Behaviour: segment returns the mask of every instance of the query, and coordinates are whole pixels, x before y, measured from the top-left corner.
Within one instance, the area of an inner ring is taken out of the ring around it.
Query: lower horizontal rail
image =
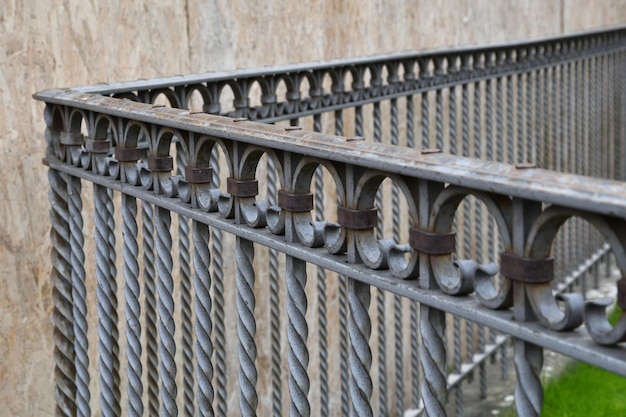
[[[91,182],[134,197],[234,235],[340,274],[426,305],[487,326],[514,337],[591,364],[626,377],[626,363],[623,349],[606,347],[596,344],[587,333],[584,327],[568,332],[555,332],[546,329],[538,323],[519,323],[514,321],[511,310],[496,311],[481,306],[473,296],[454,297],[446,295],[439,291],[421,289],[417,280],[399,280],[386,271],[373,271],[360,264],[349,264],[328,253],[325,248],[311,248],[285,242],[284,237],[271,234],[267,229],[256,229],[236,224],[230,219],[224,219],[217,213],[208,213],[198,209],[193,209],[176,198],[169,198],[157,195],[140,187],[122,183],[109,177],[104,177],[63,163],[54,157],[48,156],[46,163],[50,168]]]

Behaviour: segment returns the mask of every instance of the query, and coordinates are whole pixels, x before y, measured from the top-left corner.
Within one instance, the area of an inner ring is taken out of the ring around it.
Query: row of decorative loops
[[[279,190],[277,194],[277,202],[279,207],[284,210],[292,212],[307,212],[313,209],[313,193],[297,194],[293,194],[283,190]]]
[[[412,227],[409,231],[409,243],[412,248],[419,252],[431,255],[446,255],[455,252],[456,240],[456,236],[455,232],[451,232],[441,233],[431,232]]]
[[[165,157],[157,156],[148,156],[148,167],[150,171],[157,172],[167,172],[173,170],[173,158],[170,156],[163,156]]]
[[[253,197],[258,195],[258,180],[238,180],[231,178],[227,178],[227,192],[231,195],[235,197]]]
[[[115,159],[121,162],[135,162],[139,160],[141,156],[140,149],[136,147],[132,148],[120,147],[115,147]]]
[[[377,209],[373,208],[364,210],[356,210],[340,206],[338,209],[338,223],[343,226],[349,229],[359,230],[363,230],[375,228],[377,225]]]
[[[544,258],[527,258],[504,252],[500,254],[500,270],[503,276],[512,280],[529,283],[546,283],[553,280],[554,268],[554,260],[552,257]]]
[[[202,168],[186,166],[185,169],[185,179],[190,183],[200,184],[204,184],[211,183],[213,172],[212,168],[208,167]]]

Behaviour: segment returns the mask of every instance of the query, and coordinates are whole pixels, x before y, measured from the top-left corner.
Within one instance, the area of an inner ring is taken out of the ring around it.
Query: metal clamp
[[[409,243],[412,248],[419,252],[431,255],[446,255],[455,252],[456,248],[456,233],[454,232],[439,233],[427,231],[413,227],[409,231]]]
[[[339,206],[338,209],[338,222],[340,225],[350,229],[361,230],[371,229],[377,227],[377,209],[375,208],[363,210],[357,210]]]
[[[135,162],[139,160],[141,156],[139,148],[135,147],[131,147],[127,148],[117,146],[119,147],[115,147],[115,159],[121,162]]]
[[[84,144],[84,137],[82,133],[78,132],[71,132],[61,131],[59,140],[61,144],[65,145],[76,146]]]
[[[85,148],[88,152],[97,153],[109,153],[111,145],[111,141],[106,139],[100,140],[88,139],[84,141]]]
[[[227,178],[227,192],[231,195],[237,197],[255,197],[258,193],[258,180],[255,179],[251,180],[238,180],[231,178]]]
[[[204,184],[211,183],[213,174],[212,168],[208,167],[203,168],[186,166],[185,169],[185,179],[190,183],[200,184]]]
[[[507,278],[517,281],[528,283],[546,283],[552,281],[554,277],[554,261],[553,257],[543,258],[527,258],[504,252],[500,254],[500,272]]]
[[[283,190],[278,190],[277,197],[277,202],[279,207],[284,210],[292,212],[307,212],[313,209],[313,193],[298,194],[294,194]]]
[[[167,172],[173,170],[173,158],[170,156],[148,156],[148,168],[153,172]]]

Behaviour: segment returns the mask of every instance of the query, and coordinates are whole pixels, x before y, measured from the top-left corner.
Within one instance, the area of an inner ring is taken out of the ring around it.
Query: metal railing
[[[89,415],[95,406],[105,415],[194,415],[227,415],[239,406],[242,415],[335,415],[463,415],[463,384],[477,369],[481,397],[487,391],[486,360],[500,351],[502,373],[507,373],[509,336],[514,338],[517,413],[538,416],[542,402],[540,374],[544,347],[626,375],[621,343],[626,333],[626,318],[611,327],[604,310],[615,302],[623,308],[623,280],[617,281],[618,300],[584,301],[585,292],[603,265],[625,271],[623,232],[626,203],[622,195],[625,105],[626,29],[618,29],[517,44],[387,56],[47,91],[35,95],[47,103],[45,113],[52,227],[57,415]],[[82,202],[93,199],[95,256],[86,256]],[[97,357],[99,381],[91,381],[89,368]],[[449,389],[457,392],[453,407],[446,408]],[[94,184],[91,192],[82,190],[83,183]],[[124,306],[116,300],[123,286]],[[100,399],[90,398],[95,384]],[[89,347],[97,339],[97,356]],[[178,226],[172,234],[172,212]]]

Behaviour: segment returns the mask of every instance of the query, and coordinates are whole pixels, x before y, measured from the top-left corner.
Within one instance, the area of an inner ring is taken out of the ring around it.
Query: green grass
[[[626,378],[582,362],[572,362],[562,373],[544,383],[544,403],[541,416],[550,417],[574,417],[583,416],[587,417],[618,416],[626,416]],[[616,308],[609,318],[614,322],[619,318],[620,312]],[[517,415],[513,410],[510,414],[505,413],[504,416],[511,417]]]

